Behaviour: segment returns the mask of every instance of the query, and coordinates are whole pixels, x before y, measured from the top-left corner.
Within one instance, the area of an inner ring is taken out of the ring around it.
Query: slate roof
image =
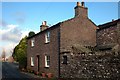
[[[111,27],[112,26],[117,24],[120,20],[120,19],[118,19],[113,21],[100,25],[98,25],[99,29],[99,30]]]
[[[44,32],[46,32],[46,31],[56,27],[60,27],[58,26],[62,23],[60,22],[44,30],[39,32],[36,34],[32,36],[27,38],[28,39],[32,38]]]

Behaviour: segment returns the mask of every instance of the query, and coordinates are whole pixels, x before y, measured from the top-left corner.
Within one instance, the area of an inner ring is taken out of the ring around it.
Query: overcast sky
[[[6,51],[7,55],[11,55],[11,53],[15,46],[17,45],[21,38],[28,34],[29,31],[35,31],[36,33],[39,32],[40,28],[39,26],[41,25],[42,21],[47,21],[47,23],[50,27],[51,26],[57,23],[71,18],[74,17],[74,8],[76,5],[76,3],[74,2],[2,2],[2,17],[0,20],[0,36],[2,36],[2,39],[0,39],[0,55],[2,52],[3,47]],[[85,6],[88,7],[88,17],[97,25],[112,21],[112,19],[118,19],[118,3],[116,2],[87,2],[86,1]]]

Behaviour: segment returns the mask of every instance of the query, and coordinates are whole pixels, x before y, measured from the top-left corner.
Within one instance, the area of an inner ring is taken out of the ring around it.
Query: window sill
[[[32,49],[34,46],[31,46]]]
[[[33,67],[35,66],[30,66]]]
[[[69,64],[69,62],[66,63],[62,62],[61,63],[65,65]]]
[[[51,43],[49,42],[45,42],[45,44]]]
[[[63,63],[61,64],[67,65],[69,63]]]
[[[43,67],[48,69],[50,67]]]

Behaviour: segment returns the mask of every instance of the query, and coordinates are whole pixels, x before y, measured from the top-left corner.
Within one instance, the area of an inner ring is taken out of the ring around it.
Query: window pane
[[[35,40],[33,38],[31,41],[31,46],[34,46]]]
[[[45,35],[45,43],[51,42],[50,41],[50,32],[47,32]]]
[[[34,60],[32,56],[31,59],[31,66],[34,66]]]
[[[47,61],[47,66],[50,66],[50,61]]]
[[[47,37],[49,43],[50,40],[50,32],[47,32]]]
[[[45,56],[45,67],[49,67],[50,65],[50,56]]]
[[[47,56],[47,61],[51,60],[50,59],[50,56]]]

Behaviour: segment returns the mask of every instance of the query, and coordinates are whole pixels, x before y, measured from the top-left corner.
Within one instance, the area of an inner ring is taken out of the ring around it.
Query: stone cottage
[[[56,77],[60,77],[63,71],[60,69],[67,65],[69,60],[69,56],[66,55],[72,55],[71,51],[74,46],[81,46],[85,49],[86,49],[85,47],[89,46],[93,47],[96,46],[96,31],[97,27],[96,26],[88,17],[88,9],[89,8],[85,7],[84,2],[81,3],[77,2],[77,4],[75,8],[75,16],[71,19],[69,19],[65,21],[58,23],[57,24],[50,27],[47,26],[47,22],[45,20],[40,27],[40,32],[36,34],[31,37],[28,37],[27,57],[27,68],[31,70],[37,71],[41,73],[51,73]],[[80,45],[77,45],[78,44]]]
[[[27,65],[27,69],[32,70],[35,72],[43,73],[47,74],[51,73],[54,77],[73,78],[109,78],[113,78],[120,77],[120,73],[119,75],[120,69],[120,61],[119,57],[120,57],[119,53],[120,35],[120,19],[107,23],[97,26],[88,18],[88,8],[86,7],[85,6],[84,2],[79,3],[78,1],[77,4],[75,8],[75,16],[71,19],[65,20],[67,21],[60,22],[50,27],[48,26],[46,21],[44,21],[40,27],[40,32],[32,36],[27,38]]]

